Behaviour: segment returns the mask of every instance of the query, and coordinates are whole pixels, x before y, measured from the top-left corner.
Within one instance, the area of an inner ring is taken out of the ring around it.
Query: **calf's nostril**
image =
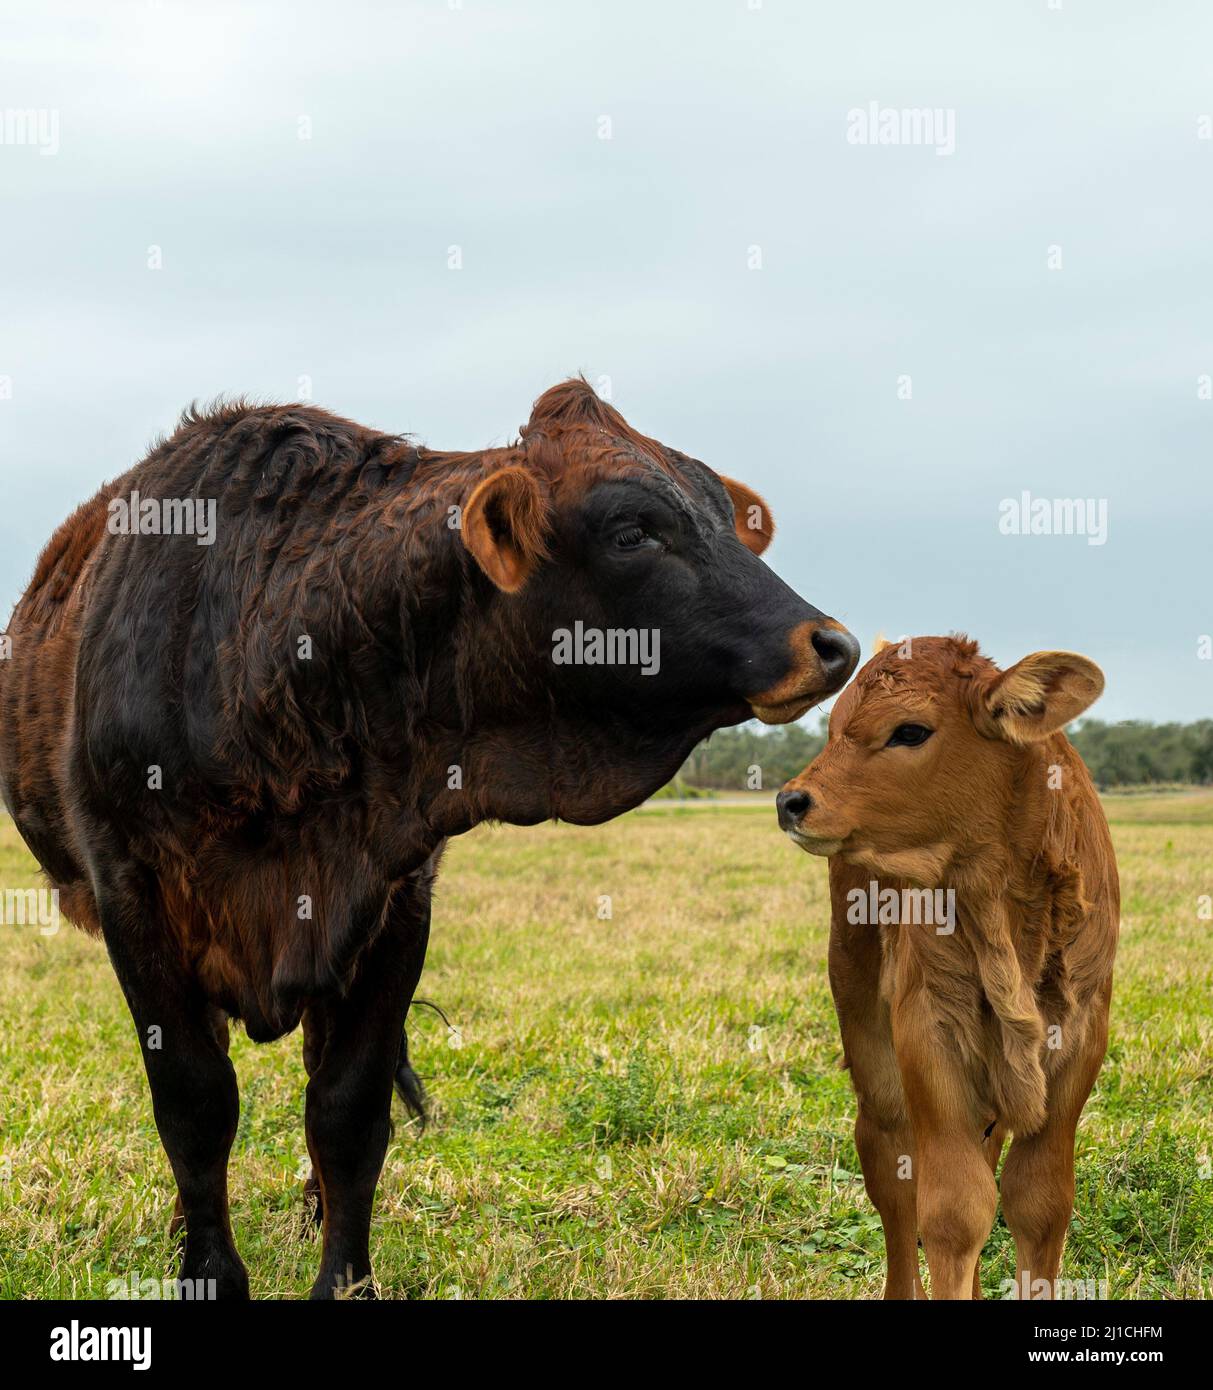
[[[860,651],[858,640],[850,633],[844,630],[823,627],[814,630],[811,640],[827,679],[833,684],[839,685],[847,679],[857,664]]]
[[[778,820],[781,828],[787,829],[793,827],[797,822],[811,807],[811,799],[808,793],[800,790],[782,791],[777,795],[776,802]]]

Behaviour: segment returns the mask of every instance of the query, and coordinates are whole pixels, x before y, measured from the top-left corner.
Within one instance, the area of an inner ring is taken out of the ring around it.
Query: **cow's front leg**
[[[195,1285],[195,1298],[248,1299],[248,1276],[234,1246],[228,1213],[227,1164],[238,1121],[239,1103],[235,1072],[226,1052],[227,1022],[207,1003],[197,985],[175,954],[163,948],[174,932],[158,915],[156,901],[115,876],[99,895],[101,926],[109,953],[135,1023],[151,1091],[155,1120],[177,1184],[180,1219],[173,1227],[185,1235],[178,1279]]]
[[[373,1201],[390,1134],[391,1095],[399,1061],[404,1020],[423,964],[429,923],[430,874],[423,874],[396,890],[383,929],[360,962],[355,979],[344,998],[310,1004],[311,1032],[319,1047],[309,1058],[310,1077],[306,1095],[306,1131],[323,1222],[323,1251],[320,1271],[310,1294],[314,1300],[350,1295],[374,1296],[369,1248],[369,1234]]]
[[[207,1012],[215,1039],[224,1056],[228,1056],[230,1052],[230,1028],[227,1015],[218,1007],[210,1007]],[[178,1190],[169,1227],[169,1238],[183,1238],[185,1233],[185,1212],[180,1190]]]

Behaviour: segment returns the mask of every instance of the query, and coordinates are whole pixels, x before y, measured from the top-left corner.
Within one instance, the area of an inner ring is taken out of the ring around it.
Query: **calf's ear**
[[[463,508],[461,531],[463,542],[487,577],[501,590],[511,594],[521,589],[538,563],[548,553],[545,538],[549,512],[547,497],[537,480],[525,468],[510,466],[493,473],[476,486]]]
[[[732,502],[734,510],[735,528],[739,538],[755,555],[761,555],[771,542],[774,532],[774,524],[767,502],[750,488],[732,479],[718,475]]]
[[[1029,743],[1049,736],[1083,713],[1103,693],[1104,677],[1101,669],[1084,656],[1062,651],[1044,651],[1029,655],[997,677],[983,694],[984,713],[990,725],[987,732],[1015,743]]]

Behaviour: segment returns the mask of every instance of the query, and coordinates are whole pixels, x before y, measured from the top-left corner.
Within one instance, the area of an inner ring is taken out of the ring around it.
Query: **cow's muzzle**
[[[778,684],[763,692],[746,697],[757,719],[769,724],[783,724],[799,718],[818,702],[834,694],[843,687],[856,666],[860,652],[859,642],[852,634],[831,618],[818,622],[809,621],[800,624],[792,631],[789,644],[793,660],[791,670]]]

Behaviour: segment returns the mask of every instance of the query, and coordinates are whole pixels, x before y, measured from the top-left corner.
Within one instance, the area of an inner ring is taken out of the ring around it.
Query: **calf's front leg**
[[[930,1276],[930,1295],[933,1299],[969,1300],[977,1285],[979,1256],[992,1228],[997,1209],[998,1191],[984,1137],[982,1115],[959,1057],[942,1047],[931,1013],[920,994],[910,1005],[900,1000],[893,1013],[895,1042],[916,1143],[918,1224]]]
[[[894,1048],[888,1006],[880,994],[881,943],[876,927],[849,923],[843,910],[834,910],[829,949],[829,974],[845,1055],[857,1099],[855,1139],[867,1193],[881,1218],[886,1250],[886,1276],[883,1293],[885,1300],[925,1299],[919,1269],[914,1140]],[[834,902],[844,902],[855,871],[833,859],[830,866]]]

